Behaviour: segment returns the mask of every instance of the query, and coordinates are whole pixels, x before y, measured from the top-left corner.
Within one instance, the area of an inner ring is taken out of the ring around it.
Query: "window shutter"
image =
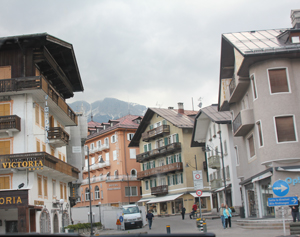
[[[143,172],[145,170],[144,166],[144,162],[142,165]]]
[[[289,92],[289,89],[287,80],[286,69],[273,69],[268,71],[269,73],[269,78],[271,90],[272,93],[285,92]]]
[[[166,163],[168,166],[168,157],[166,157]]]
[[[153,168],[155,168],[155,161],[151,161],[153,162]]]
[[[147,162],[147,169],[150,169],[150,162]]]
[[[176,184],[175,175],[172,175],[173,181],[174,186]]]
[[[166,120],[163,120],[163,125],[167,125],[167,124]]]
[[[152,188],[152,180],[150,180],[150,188]]]
[[[183,173],[180,174],[181,178],[181,183],[183,183]]]
[[[177,133],[176,136],[176,142],[179,142],[179,137]]]
[[[168,186],[170,186],[170,176],[167,176],[168,180]]]
[[[181,155],[181,153],[179,153],[179,162],[182,162]]]
[[[144,145],[144,152],[147,152],[147,145]]]
[[[151,151],[152,150],[151,145],[151,143],[149,143],[148,146],[148,150]]]
[[[171,159],[171,163],[174,163],[174,157],[173,159],[174,156],[172,154]]]
[[[165,146],[168,145],[168,138],[166,136],[164,139]]]
[[[154,187],[156,187],[157,186],[156,181],[156,179],[154,179]]]
[[[291,141],[296,141],[296,137],[295,133],[293,116],[286,116],[282,117],[277,117],[275,118],[277,134],[278,142]]]
[[[153,125],[150,125],[150,130],[152,130],[153,129]]]

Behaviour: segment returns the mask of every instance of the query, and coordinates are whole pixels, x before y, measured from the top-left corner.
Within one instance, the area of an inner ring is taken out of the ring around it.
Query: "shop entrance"
[[[18,227],[17,229],[18,225],[18,221],[5,221],[6,229],[6,233],[18,233]]]

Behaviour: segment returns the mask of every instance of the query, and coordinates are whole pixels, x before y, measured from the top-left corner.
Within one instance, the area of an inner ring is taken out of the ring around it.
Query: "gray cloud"
[[[69,101],[84,100],[91,102],[108,97],[113,97],[126,101],[136,102],[148,106],[155,106],[159,103],[163,107],[172,106],[177,107],[177,102],[184,102],[187,109],[192,109],[191,97],[196,105],[200,96],[204,98],[204,106],[217,102],[220,55],[221,34],[230,32],[291,27],[289,16],[291,9],[298,9],[298,0],[281,1],[283,0],[247,1],[233,0],[229,1],[173,0],[158,0],[88,1],[74,0],[70,1],[54,0],[49,1],[31,0],[21,1],[13,0],[3,1],[0,11],[0,36],[26,34],[46,32],[73,44],[85,90],[84,93],[78,93]]]

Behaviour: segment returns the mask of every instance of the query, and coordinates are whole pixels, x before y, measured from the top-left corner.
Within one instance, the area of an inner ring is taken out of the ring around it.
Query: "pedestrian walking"
[[[223,213],[225,220],[225,225],[227,229],[229,224],[229,228],[231,228],[231,217],[232,217],[231,213],[231,209],[227,207],[229,206],[226,204]]]
[[[289,206],[291,209],[291,213],[293,218],[293,222],[297,222],[296,221],[297,218],[298,222],[300,221],[299,218],[299,202],[298,195],[296,195],[297,198],[297,202],[293,205]]]
[[[182,216],[182,220],[184,220],[186,209],[183,205],[181,212]]]
[[[149,229],[151,229],[152,225],[152,221],[154,220],[154,216],[150,210],[148,210],[148,212],[146,216],[146,220],[148,221]]]
[[[223,202],[221,205],[221,208],[219,210],[221,220],[223,228],[225,229],[226,228],[225,225],[225,220],[224,213],[225,207]]]
[[[197,209],[197,205],[195,202],[194,205],[192,207],[192,212],[190,214],[190,219],[192,219],[192,215],[194,219],[194,214],[196,213]]]

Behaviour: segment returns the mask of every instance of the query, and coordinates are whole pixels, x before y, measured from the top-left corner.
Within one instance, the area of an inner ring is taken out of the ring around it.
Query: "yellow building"
[[[178,110],[171,107],[167,109],[157,108],[149,108],[146,113],[129,146],[139,146],[141,152],[137,156],[137,160],[141,165],[141,170],[137,175],[138,179],[142,180],[142,198],[139,202],[145,205],[157,215],[176,214],[181,212],[182,206],[186,208],[187,213],[191,212],[192,206],[196,201],[199,211],[199,199],[196,194],[194,187],[193,176],[193,171],[198,170],[202,170],[204,187],[201,199],[201,211],[211,211],[210,195],[208,182],[205,155],[201,148],[197,147],[191,147],[191,142],[194,120],[197,111],[188,111],[183,109],[183,104],[178,102]]]

